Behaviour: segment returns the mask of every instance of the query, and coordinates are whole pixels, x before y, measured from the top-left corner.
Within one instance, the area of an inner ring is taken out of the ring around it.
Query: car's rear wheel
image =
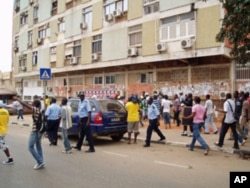
[[[111,136],[112,140],[117,142],[121,140],[123,138],[123,134],[118,134],[120,135],[115,135]]]

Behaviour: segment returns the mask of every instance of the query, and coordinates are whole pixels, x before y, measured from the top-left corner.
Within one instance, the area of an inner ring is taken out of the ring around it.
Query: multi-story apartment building
[[[236,89],[234,63],[230,60],[229,51],[222,43],[216,42],[215,37],[219,31],[224,13],[222,5],[218,0],[210,0],[206,2],[199,0],[62,0],[15,0],[14,4],[13,59],[13,65],[17,92],[26,100],[32,100],[33,95],[54,95],[58,97],[75,97],[78,91],[85,90],[87,96],[96,95],[102,97],[111,96],[117,93],[126,96],[135,93],[139,95],[144,91],[151,93],[155,90],[171,96],[180,92],[203,96],[209,92],[214,98],[223,98],[225,92]],[[51,68],[51,80],[46,81],[40,80],[40,68]],[[237,88],[249,87],[244,79]]]

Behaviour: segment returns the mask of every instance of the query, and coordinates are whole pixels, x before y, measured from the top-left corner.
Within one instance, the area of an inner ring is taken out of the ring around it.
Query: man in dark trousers
[[[165,140],[165,136],[162,133],[158,127],[159,125],[160,117],[160,113],[158,109],[154,103],[153,105],[153,99],[151,96],[148,101],[148,113],[149,125],[147,129],[147,134],[146,139],[144,147],[149,147],[150,145],[150,143],[153,129],[159,136],[160,138],[159,142]]]
[[[79,151],[81,150],[81,146],[82,146],[85,135],[89,144],[89,149],[84,152],[90,153],[91,152],[95,152],[94,145],[93,137],[91,133],[90,123],[91,119],[91,107],[89,101],[85,99],[85,95],[84,92],[80,92],[79,97],[80,97],[80,101],[78,106],[78,110],[79,120],[78,124],[81,129],[80,136],[77,143],[73,148]]]
[[[214,143],[216,144],[215,145],[219,147],[222,147],[224,143],[224,139],[227,132],[229,128],[231,128],[234,138],[234,143],[233,148],[235,149],[239,149],[238,139],[238,135],[236,131],[236,119],[235,119],[233,114],[234,114],[236,107],[235,103],[232,99],[232,97],[231,93],[227,93],[226,96],[226,100],[223,105],[223,109],[215,109],[218,111],[224,113],[224,117],[222,121],[222,124],[219,137],[219,141]]]
[[[189,108],[185,108],[184,106],[184,116],[187,116],[191,114],[192,112],[193,101],[193,97],[191,93],[190,92],[187,96],[187,97],[183,102],[182,100],[182,104],[184,104],[184,105]],[[183,127],[183,133],[180,135],[184,136],[188,136],[187,131],[187,127],[189,126],[190,130],[190,134],[189,136],[192,137],[193,130],[192,127],[192,121],[194,120],[190,119],[187,121],[182,121]]]

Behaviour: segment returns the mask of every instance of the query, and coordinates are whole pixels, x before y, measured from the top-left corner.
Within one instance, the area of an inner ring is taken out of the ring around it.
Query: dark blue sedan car
[[[89,100],[92,112],[91,115],[91,123],[90,121],[92,134],[94,137],[101,136],[110,136],[114,141],[118,141],[123,138],[123,136],[127,131],[127,112],[123,104],[116,100],[110,99],[87,99]],[[70,105],[72,109],[72,120],[73,126],[68,131],[69,135],[79,135],[80,129],[79,125],[78,127],[78,122],[79,118],[77,113],[78,111],[78,105],[81,99],[77,98],[72,98],[68,100],[68,105]]]

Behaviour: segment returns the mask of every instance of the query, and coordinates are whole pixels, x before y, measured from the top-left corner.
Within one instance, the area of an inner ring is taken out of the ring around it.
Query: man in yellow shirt
[[[137,97],[136,96],[132,96],[129,98],[129,102],[125,106],[128,113],[127,118],[128,126],[127,124],[128,136],[128,144],[131,144],[131,135],[133,131],[134,133],[134,142],[136,145],[137,141],[137,137],[139,133],[139,109],[140,111],[139,101]]]
[[[48,95],[46,95],[45,98],[45,111],[50,104],[50,98],[49,100]]]
[[[9,112],[5,109],[3,108],[3,104],[0,100],[0,147],[4,152],[8,158],[8,160],[4,161],[3,160],[3,164],[8,164],[6,165],[12,164],[14,163],[13,159],[10,154],[7,144],[5,142],[5,137],[7,133],[8,129],[9,116]]]

